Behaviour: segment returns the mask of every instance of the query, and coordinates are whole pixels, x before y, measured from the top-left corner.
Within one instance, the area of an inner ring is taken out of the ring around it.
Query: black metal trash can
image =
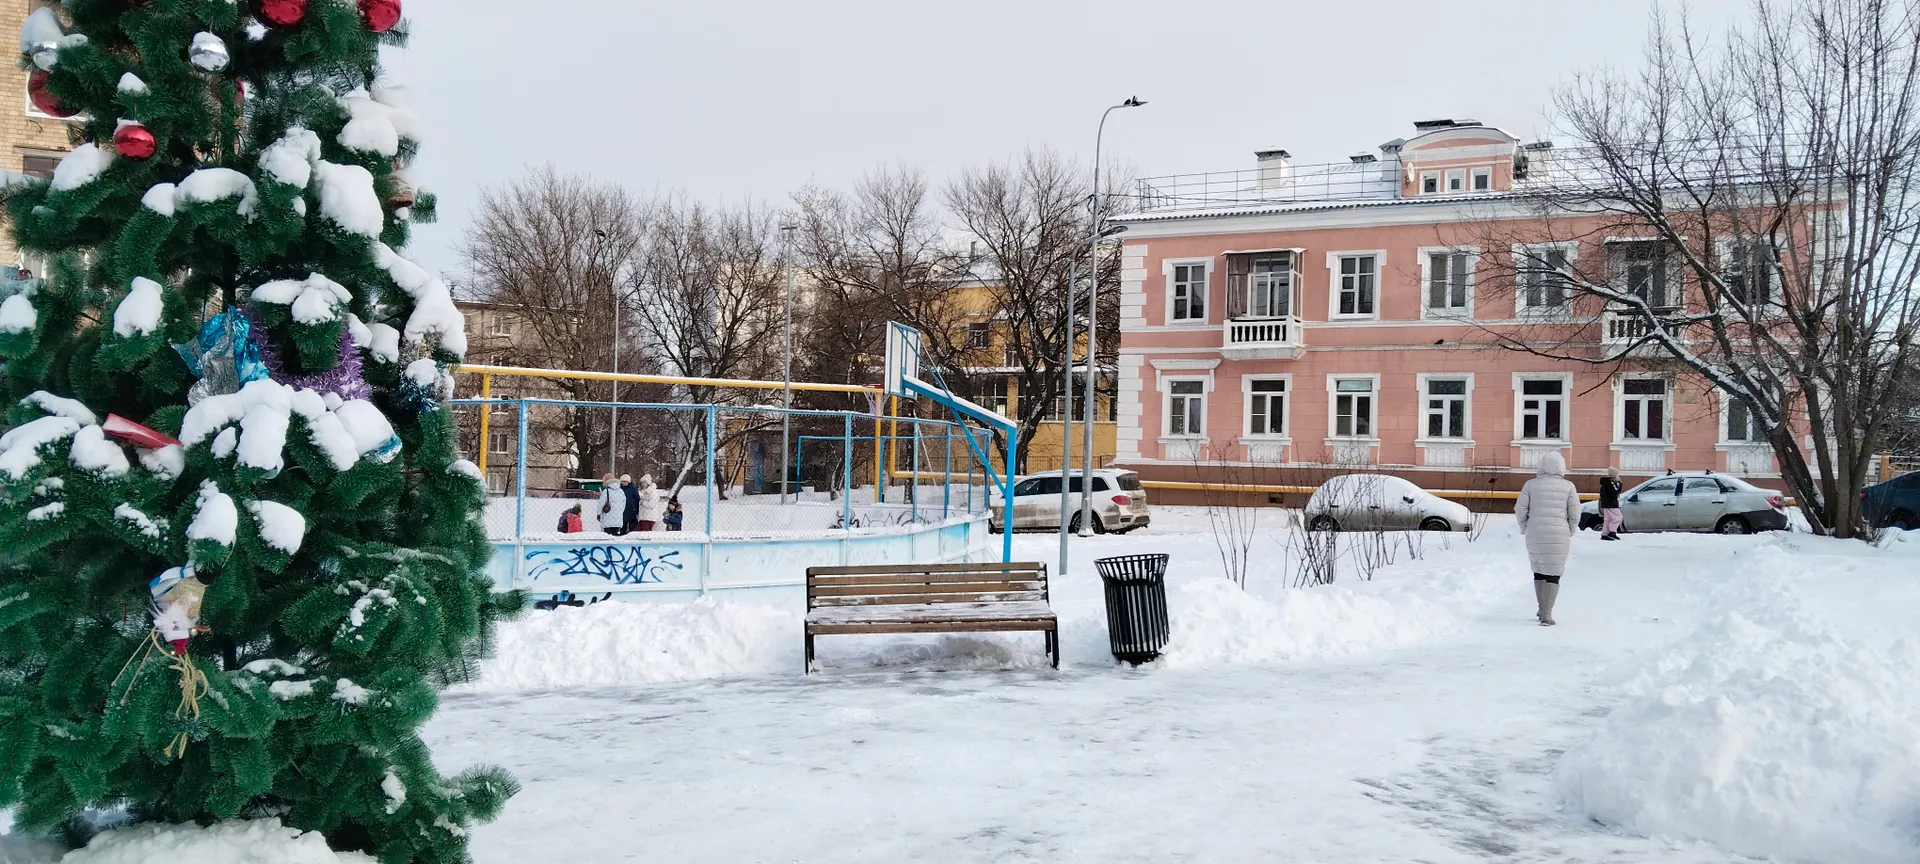
[[[1169,623],[1164,578],[1169,559],[1165,553],[1098,558],[1095,563],[1104,585],[1111,650],[1116,659],[1136,665],[1156,659],[1169,639]]]

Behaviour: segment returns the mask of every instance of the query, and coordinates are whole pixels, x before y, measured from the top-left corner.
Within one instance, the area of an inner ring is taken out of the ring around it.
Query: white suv
[[[1124,532],[1147,526],[1151,522],[1145,494],[1136,472],[1101,468],[1093,472],[1092,512],[1095,518],[1091,527],[1095,533]],[[1014,487],[1013,517],[1015,531],[1057,531],[1060,525],[1061,471],[1053,471],[1029,475]],[[1075,470],[1068,481],[1069,530],[1076,532],[1080,529],[1082,475]],[[1004,509],[997,505],[989,511],[989,529],[996,533],[1003,530]]]

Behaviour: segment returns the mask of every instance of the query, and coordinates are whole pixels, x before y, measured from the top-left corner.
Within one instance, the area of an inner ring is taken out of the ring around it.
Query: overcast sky
[[[1410,133],[1414,119],[1472,117],[1530,139],[1550,135],[1552,88],[1578,70],[1638,63],[1652,0],[1267,0],[1263,2],[980,0],[960,4],[888,0],[636,2],[620,0],[406,0],[414,45],[388,55],[388,78],[410,87],[428,134],[416,175],[440,199],[441,220],[418,230],[413,249],[423,264],[457,275],[463,271],[458,248],[480,188],[500,185],[542,162],[647,191],[676,189],[705,201],[783,200],[806,182],[843,185],[874,166],[894,162],[919,166],[937,180],[966,165],[1005,157],[1033,144],[1090,159],[1100,111],[1132,94],[1151,104],[1113,114],[1103,152],[1149,175],[1249,168],[1254,149],[1286,147],[1302,162],[1333,161]],[[1695,20],[1716,26],[1743,12],[1749,0],[1693,0]]]

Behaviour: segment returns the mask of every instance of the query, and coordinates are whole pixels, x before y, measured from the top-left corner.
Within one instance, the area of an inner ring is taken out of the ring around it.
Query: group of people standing
[[[1518,495],[1515,511],[1518,526],[1524,536],[1534,578],[1538,620],[1541,626],[1555,626],[1553,612],[1574,534],[1579,530],[1580,508],[1579,491],[1565,476],[1566,464],[1558,453],[1549,453],[1541,458],[1536,477],[1526,483]],[[1616,540],[1623,521],[1618,499],[1623,487],[1617,468],[1609,468],[1607,477],[1602,479],[1599,506],[1604,525],[1603,540]]]
[[[656,530],[680,531],[683,523],[683,509],[676,495],[665,500],[650,474],[644,474],[637,485],[627,474],[617,476],[607,472],[602,479],[602,488],[592,507],[592,513],[601,531],[617,537],[631,532],[648,532]],[[561,516],[557,530],[564,533],[584,531],[582,505],[576,504]]]

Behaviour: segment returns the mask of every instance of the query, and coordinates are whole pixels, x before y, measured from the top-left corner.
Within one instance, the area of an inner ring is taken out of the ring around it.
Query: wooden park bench
[[[1048,604],[1047,570],[1042,562],[1017,563],[933,564],[810,567],[807,571],[807,615],[805,621],[805,671],[813,671],[816,635],[900,633],[1044,631],[1046,649],[1054,669],[1059,665],[1058,620]]]

